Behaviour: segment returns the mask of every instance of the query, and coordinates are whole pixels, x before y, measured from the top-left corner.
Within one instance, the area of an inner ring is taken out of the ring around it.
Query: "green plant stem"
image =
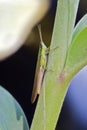
[[[72,34],[74,26],[76,16],[78,7],[79,0],[59,0],[58,3],[56,17],[54,27],[53,35],[51,43],[50,51],[49,56],[47,67],[47,70],[44,79],[43,84],[38,102],[34,117],[31,127],[31,130],[54,130],[56,126],[57,121],[59,117],[59,116],[62,106],[67,90],[70,82],[70,80],[66,71],[65,69],[64,71],[64,67],[66,59],[68,48],[71,42],[72,38]],[[42,88],[45,88],[45,95],[44,93],[44,89]]]
[[[66,94],[69,83],[68,80],[64,81],[63,83],[60,81],[56,82],[58,81],[54,81],[50,83],[52,84],[50,85],[49,89],[46,89],[45,100],[45,108],[46,122],[44,122],[44,112],[43,114],[44,109],[42,108],[44,108],[42,103],[43,95],[43,91],[42,89],[41,95],[39,99],[39,100],[35,114],[35,115],[31,129],[32,130],[37,130],[35,129],[41,130],[54,130],[57,122],[57,120],[59,116],[63,102]],[[47,78],[46,83],[46,85],[49,85],[49,82],[50,78]],[[49,76],[51,74],[53,74],[49,72],[46,76],[45,78]],[[53,82],[54,85],[52,85]],[[45,129],[44,128],[45,125]],[[43,86],[44,88],[44,85]],[[51,89],[52,88],[54,89]]]

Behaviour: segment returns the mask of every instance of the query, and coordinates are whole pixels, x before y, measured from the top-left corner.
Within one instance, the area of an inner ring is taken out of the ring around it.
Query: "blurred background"
[[[19,102],[23,109],[27,117],[30,126],[30,124],[31,124],[36,105],[36,103],[35,103],[32,105],[30,100],[31,96],[34,78],[36,62],[37,60],[38,49],[39,41],[39,37],[37,28],[34,28],[23,46],[20,48],[21,49],[9,58],[1,62],[0,63],[0,85],[1,85],[7,89],[16,99]],[[71,83],[64,102],[63,107],[61,111],[60,117],[57,125],[56,130],[87,130],[87,67],[85,67],[74,77]],[[48,13],[41,22],[42,28],[43,39],[45,43],[49,46],[51,39],[54,22],[56,7],[56,0],[53,0],[51,6],[51,7]],[[87,0],[80,0],[80,3],[76,21],[76,24],[80,18],[86,13],[87,13]]]

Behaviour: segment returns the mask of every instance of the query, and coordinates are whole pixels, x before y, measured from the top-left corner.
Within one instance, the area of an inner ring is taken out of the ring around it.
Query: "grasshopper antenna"
[[[39,34],[41,43],[39,43],[43,46],[45,46],[44,42],[43,41],[41,29],[41,24],[39,24],[38,27]]]
[[[39,24],[38,27],[39,34],[41,43],[42,46],[43,42],[43,41],[41,29],[41,24]]]

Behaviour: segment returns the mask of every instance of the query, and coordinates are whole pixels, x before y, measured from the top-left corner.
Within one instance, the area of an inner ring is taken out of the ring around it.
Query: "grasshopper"
[[[40,43],[38,57],[37,63],[35,76],[33,88],[32,94],[31,101],[33,104],[35,102],[37,95],[41,94],[40,93],[40,90],[42,85],[45,72],[47,64],[48,54],[48,49],[44,43],[42,38],[41,27],[39,24],[38,27],[40,38]]]

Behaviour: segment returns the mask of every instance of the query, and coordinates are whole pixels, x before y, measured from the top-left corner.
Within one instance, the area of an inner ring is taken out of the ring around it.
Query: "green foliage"
[[[29,130],[27,121],[24,113],[20,106],[17,102],[5,89],[0,86],[0,130]]]
[[[87,65],[87,25],[82,31],[78,32],[77,36],[76,36],[72,42],[72,43],[69,49],[67,58],[66,63],[66,70],[70,76],[71,77],[72,77],[80,70],[86,65]]]
[[[75,27],[73,31],[73,35],[72,39],[74,40],[74,39],[78,34],[80,32],[86,27],[87,27],[87,14],[83,16],[83,17],[78,23]]]
[[[74,75],[86,65],[87,65],[87,14],[82,18],[76,26],[74,29],[74,26],[77,12],[79,1],[80,0],[58,0],[58,4],[57,8],[55,21],[52,39],[51,43],[50,50],[47,67],[47,70],[45,74],[43,83],[40,96],[35,113],[33,121],[31,126],[31,130],[54,130],[61,110],[66,93],[68,89],[69,84]],[[29,130],[26,118],[21,108],[14,98],[4,89],[0,86],[0,130]]]
[[[62,107],[65,96],[69,86],[70,82],[74,75],[86,65],[87,65],[87,15],[84,16],[79,22],[74,29],[74,26],[76,17],[79,1],[80,0],[58,0],[58,4],[57,8],[55,21],[52,39],[50,49],[49,57],[47,66],[47,70],[45,75],[42,87],[40,96],[38,102],[33,121],[31,128],[31,130],[54,130],[56,126],[57,121],[59,117],[60,112]]]

